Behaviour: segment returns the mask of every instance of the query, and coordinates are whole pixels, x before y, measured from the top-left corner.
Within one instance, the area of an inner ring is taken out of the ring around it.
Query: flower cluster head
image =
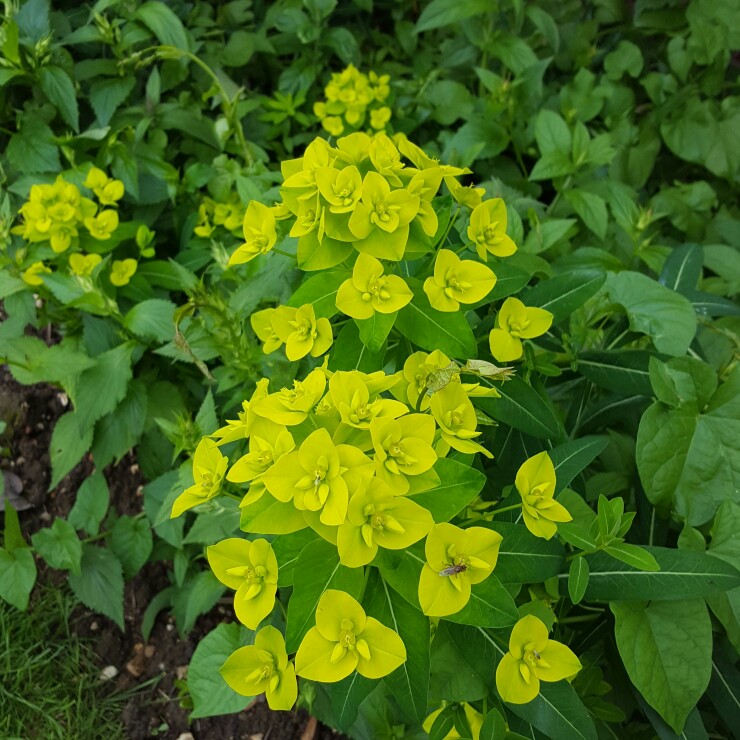
[[[171,517],[174,518],[180,515],[185,511],[213,498],[220,492],[226,470],[228,466],[228,459],[222,455],[215,442],[209,438],[203,438],[198,445],[194,453],[192,469],[194,484],[177,497],[172,506]]]
[[[194,228],[194,232],[197,236],[208,238],[217,227],[221,226],[230,232],[237,233],[244,224],[245,209],[240,200],[237,193],[232,193],[226,203],[218,202],[209,197],[205,197],[198,207],[198,220]]]
[[[572,650],[562,643],[549,639],[547,628],[544,623],[533,615],[528,615],[517,622],[512,631],[509,642],[509,650],[499,662],[496,672],[496,684],[498,692],[503,701],[515,704],[529,703],[539,694],[540,681],[553,682],[565,679],[572,680],[581,669],[582,665]]]
[[[84,254],[81,250],[83,244],[109,241],[119,226],[118,202],[125,193],[124,184],[119,180],[111,178],[101,169],[92,166],[81,186],[89,191],[93,198],[87,197],[78,186],[59,175],[53,184],[36,184],[31,187],[28,199],[20,208],[22,223],[12,229],[13,233],[18,234],[30,244],[48,245],[56,255],[70,251],[67,268],[70,273],[80,278],[90,278],[103,259],[98,253]],[[111,283],[116,286],[126,285],[136,270],[136,260],[124,260],[125,265],[113,261],[109,278]],[[28,285],[36,287],[44,284],[43,275],[52,273],[52,268],[40,259],[31,263],[22,274],[23,279]]]
[[[314,113],[320,120],[325,131],[336,138],[347,132],[358,131],[368,123],[372,130],[383,131],[391,116],[391,109],[385,104],[390,94],[389,75],[378,75],[372,71],[367,75],[361,72],[350,64],[343,72],[332,74],[331,79],[324,91],[325,99],[314,104]]]
[[[524,523],[533,534],[544,539],[551,539],[557,531],[557,522],[567,522],[572,520],[570,513],[559,503],[554,498],[556,482],[556,473],[552,461],[547,452],[542,452],[523,462],[516,475],[515,484],[522,500],[522,514]]]
[[[297,308],[288,306],[266,309],[252,314],[250,322],[255,333],[263,343],[263,350],[267,355],[285,345],[286,357],[292,362],[307,356],[318,357],[325,353],[334,341],[330,321],[325,318],[316,318],[313,304],[307,304]]]
[[[501,362],[510,362],[521,358],[524,351],[522,339],[531,339],[544,335],[549,329],[553,320],[553,314],[541,308],[527,307],[518,299],[510,296],[502,305],[497,315],[497,327],[490,331],[489,340],[490,349],[494,358]]]

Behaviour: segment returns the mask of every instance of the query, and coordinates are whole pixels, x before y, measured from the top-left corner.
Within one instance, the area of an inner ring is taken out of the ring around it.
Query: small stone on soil
[[[99,680],[104,681],[108,681],[113,679],[117,676],[119,672],[117,668],[112,665],[110,665],[103,668],[99,676]]]

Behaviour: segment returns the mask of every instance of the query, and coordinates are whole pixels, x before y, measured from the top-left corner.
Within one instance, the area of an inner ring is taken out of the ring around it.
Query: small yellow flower
[[[69,256],[69,265],[71,270],[74,275],[82,277],[89,277],[92,273],[94,269],[102,260],[101,254],[94,254],[84,255],[76,253]]]
[[[187,489],[175,499],[172,507],[171,518],[179,517],[183,512],[215,497],[220,491],[228,464],[228,459],[222,455],[215,442],[208,438],[203,438],[198,445],[193,456],[193,472],[194,484]]]
[[[257,383],[251,398],[242,402],[242,411],[237,413],[237,420],[227,420],[226,425],[210,435],[218,440],[218,445],[249,438],[252,432],[259,428],[264,423],[280,426],[256,415],[254,408],[259,401],[267,397],[269,381],[267,378],[262,378]]]
[[[115,286],[120,287],[127,285],[137,269],[138,265],[136,259],[130,259],[118,260],[113,261],[109,278],[111,283]]]
[[[238,247],[229,260],[229,266],[246,263],[261,254],[265,254],[272,249],[277,240],[276,222],[275,215],[272,209],[257,201],[252,200],[249,204],[243,220],[243,227],[245,243]]]
[[[370,121],[372,129],[383,130],[391,118],[391,109],[386,106],[370,111]]]
[[[83,185],[93,191],[102,205],[115,206],[117,202],[124,196],[125,189],[122,181],[109,178],[103,171],[96,167],[92,167],[88,173]]]
[[[516,360],[522,356],[524,351],[521,339],[530,339],[538,337],[546,333],[549,329],[553,320],[553,314],[541,308],[527,307],[518,299],[511,297],[506,299],[498,313],[497,321],[498,327],[490,331],[489,338],[489,345],[493,357],[500,362],[508,362]]]
[[[448,523],[434,524],[427,537],[425,545],[426,562],[421,574],[418,590],[419,601],[425,615],[433,617],[441,617],[456,613],[466,605],[470,598],[472,586],[483,581],[491,575],[497,561],[502,535],[492,530],[481,527],[471,527],[464,530]]]
[[[52,270],[41,261],[37,261],[25,270],[22,275],[22,279],[27,285],[35,287],[43,285],[43,280],[41,276],[44,274],[51,274]]]
[[[326,352],[332,344],[333,340],[331,325],[328,319],[324,318],[316,319],[313,304],[307,304],[295,310],[295,314],[290,318],[278,309],[272,317],[272,326],[275,333],[280,340],[285,343],[287,358],[291,361],[299,360],[309,354],[313,357],[318,357]]]
[[[481,434],[477,430],[477,418],[475,409],[465,390],[459,382],[451,382],[443,388],[432,395],[430,402],[431,411],[440,429],[442,440],[450,447],[464,453],[471,453],[480,452],[490,458],[492,454],[473,439]]]
[[[292,389],[284,388],[278,392],[267,395],[254,403],[254,413],[261,417],[286,426],[292,426],[300,424],[308,417],[308,413],[314,408],[324,394],[327,381],[326,376],[320,368],[316,368],[302,381],[294,380]]]
[[[470,224],[467,230],[468,237],[474,244],[478,254],[482,260],[487,261],[488,253],[498,257],[504,257],[512,255],[516,250],[516,246],[506,233],[507,225],[507,213],[505,204],[501,198],[484,201],[473,210],[470,217]]]
[[[119,217],[117,212],[113,210],[103,210],[97,216],[85,218],[84,223],[91,236],[98,240],[108,240],[119,225]]]
[[[512,631],[509,642],[509,650],[500,661],[496,671],[496,686],[502,701],[514,704],[523,704],[532,701],[539,693],[540,681],[554,682],[566,679],[570,680],[581,670],[582,666],[577,656],[566,645],[548,638],[548,630],[544,623],[533,615],[528,615],[517,622]]]
[[[78,231],[76,227],[71,224],[60,223],[54,222],[49,230],[49,235],[50,245],[55,253],[61,253],[65,251],[71,246],[72,242],[78,235]]]
[[[481,204],[482,198],[485,194],[485,189],[481,187],[476,187],[472,185],[468,187],[462,186],[453,176],[446,176],[444,180],[454,200],[459,204],[467,207],[473,210]]]
[[[239,538],[229,538],[207,548],[207,558],[212,571],[219,581],[236,592],[234,598],[234,610],[239,621],[250,629],[255,630],[261,621],[270,614],[274,606],[278,577],[278,566],[276,557],[270,544],[264,538],[251,541]]]
[[[321,596],[316,611],[316,624],[305,636],[295,656],[296,671],[299,676],[312,680],[327,683],[338,682],[356,670],[366,678],[377,679],[389,674],[406,661],[406,649],[399,635],[375,619],[367,616],[358,602],[344,591],[329,589]]]
[[[268,355],[281,347],[283,342],[275,331],[273,324],[273,319],[279,312],[288,320],[294,320],[296,309],[282,305],[281,307],[264,309],[254,313],[250,317],[250,323],[256,335],[263,343],[263,352]]]
[[[515,485],[522,499],[523,522],[534,535],[550,540],[557,530],[556,522],[567,522],[572,520],[570,513],[554,499],[556,480],[556,473],[552,462],[547,452],[542,452],[526,460],[519,469],[516,476]]]
[[[325,116],[321,122],[323,127],[330,135],[337,137],[341,135],[344,131],[344,125],[340,116]]]
[[[385,275],[383,265],[375,258],[366,254],[360,254],[355,263],[352,276],[341,285],[337,293],[336,305],[339,310],[355,319],[368,319],[376,312],[387,314],[400,310],[412,300],[413,294],[401,277],[394,275]]]
[[[453,312],[459,309],[460,303],[473,304],[483,299],[493,288],[496,282],[496,276],[488,267],[472,260],[462,260],[452,251],[442,248],[437,254],[434,270],[434,276],[426,279],[424,289],[432,307],[444,312]]]
[[[273,710],[290,710],[297,700],[297,683],[294,665],[289,661],[283,636],[275,627],[266,626],[256,634],[254,644],[240,648],[231,655],[220,669],[221,674],[228,685],[239,694],[246,696],[254,696],[264,692],[269,707]]]

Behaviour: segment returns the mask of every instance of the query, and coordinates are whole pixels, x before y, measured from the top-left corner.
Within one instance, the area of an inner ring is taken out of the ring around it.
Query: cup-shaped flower
[[[514,704],[521,704],[531,702],[539,693],[540,681],[553,682],[573,678],[580,670],[582,666],[577,656],[566,645],[548,638],[548,630],[544,623],[533,615],[528,615],[517,622],[512,631],[509,642],[509,650],[500,661],[496,671],[496,684],[498,692],[503,701]]]
[[[193,472],[194,484],[187,489],[175,499],[171,512],[171,519],[179,516],[185,511],[215,497],[220,491],[228,464],[228,458],[222,455],[215,441],[209,438],[203,438],[196,448],[193,459]]]
[[[35,287],[43,285],[44,282],[41,276],[45,274],[51,274],[52,270],[41,261],[37,261],[28,267],[22,274],[22,278],[25,283],[30,286]]]
[[[419,600],[424,614],[431,617],[443,617],[460,611],[470,599],[472,585],[478,584],[491,575],[496,563],[502,538],[498,532],[482,527],[473,527],[463,530],[447,522],[434,525],[427,537],[425,545],[426,562],[422,570],[418,590]]]
[[[227,420],[226,425],[215,432],[211,436],[217,439],[219,445],[248,438],[256,424],[263,430],[264,423],[273,424],[265,419],[256,415],[254,408],[259,401],[267,397],[269,381],[267,378],[262,378],[257,383],[251,398],[242,402],[242,411],[238,412],[236,420]]]
[[[339,288],[336,299],[336,307],[345,314],[356,319],[368,319],[377,311],[384,314],[392,313],[401,309],[411,301],[413,294],[404,280],[397,275],[385,275],[383,266],[380,261],[367,254],[360,254],[355,262],[352,277],[344,282]]]
[[[227,684],[236,692],[245,696],[253,696],[264,693],[269,707],[273,710],[291,710],[297,698],[297,683],[294,665],[288,660],[283,636],[275,627],[266,626],[257,633],[253,644],[236,650],[221,667],[220,672]]]
[[[124,195],[125,189],[122,181],[109,178],[104,171],[96,167],[92,167],[89,171],[83,184],[86,187],[92,190],[102,205],[115,205]]]
[[[316,181],[320,194],[329,205],[330,212],[336,214],[350,213],[362,196],[362,177],[356,166],[348,166],[341,170],[333,167],[320,168],[315,172]]]
[[[316,611],[316,624],[304,637],[295,657],[296,672],[300,676],[311,680],[329,683],[340,681],[356,670],[364,677],[376,679],[386,676],[406,661],[406,648],[398,634],[371,617],[367,617],[360,604],[348,594],[342,591],[329,589],[321,596]]]
[[[85,218],[84,223],[91,236],[98,240],[106,240],[110,239],[112,234],[117,228],[119,224],[119,217],[117,212],[113,210],[103,210],[97,216]]]
[[[551,326],[553,319],[553,314],[543,309],[534,307],[527,307],[517,298],[511,297],[506,299],[500,309],[497,318],[498,327],[491,330],[489,337],[490,350],[494,358],[500,362],[509,362],[519,359],[523,353],[522,339],[531,339],[545,334]]]
[[[229,260],[229,266],[246,263],[259,255],[269,252],[277,241],[276,220],[272,209],[257,201],[253,200],[248,205],[243,222],[243,230],[245,243],[238,247]]]
[[[453,312],[459,309],[460,303],[473,304],[483,299],[493,288],[496,282],[496,276],[488,267],[472,260],[462,260],[452,251],[442,248],[437,254],[434,269],[434,275],[425,280],[424,289],[432,307],[444,312]]]
[[[426,394],[418,408],[422,411],[429,408],[430,396],[426,395],[427,383],[431,374],[450,366],[451,360],[439,350],[435,350],[430,353],[416,352],[410,355],[405,362],[402,373],[406,386],[405,390],[408,403],[416,409],[420,394]]]
[[[390,488],[379,479],[373,478],[365,481],[350,499],[346,521],[338,527],[337,546],[341,563],[351,568],[360,567],[373,561],[379,547],[395,550],[406,548],[423,538],[433,526],[433,519],[428,510],[409,499],[401,496],[394,496]]]
[[[471,453],[480,452],[488,457],[493,457],[490,452],[473,440],[481,434],[477,430],[477,418],[475,409],[463,387],[459,382],[451,382],[432,395],[430,402],[431,411],[440,429],[442,439],[450,447],[464,453]]]
[[[237,460],[228,471],[227,480],[236,483],[243,483],[256,480],[266,472],[282,455],[292,451],[295,445],[292,435],[286,428],[280,425],[275,425],[261,432],[251,435],[249,442],[249,452]]]
[[[397,419],[377,417],[370,422],[370,429],[375,455],[377,476],[388,485],[395,495],[402,495],[408,493],[410,485],[408,478],[420,475],[430,470],[438,459],[432,445],[434,440],[435,428],[434,419],[427,414],[408,414]]]
[[[263,476],[263,481],[269,492],[276,498],[284,503],[292,500],[296,508],[300,510],[320,512],[320,520],[324,525],[335,526],[341,524],[346,518],[349,495],[347,484],[343,476],[345,470],[340,462],[339,454],[328,432],[324,429],[318,429],[308,436],[299,447],[298,451],[283,455]]]
[[[254,409],[255,414],[282,425],[291,426],[299,424],[304,421],[323,395],[326,387],[326,375],[320,368],[316,368],[302,381],[294,380],[292,389],[284,388],[278,392],[268,395],[255,403]]]
[[[554,498],[556,482],[556,473],[552,462],[547,452],[541,452],[523,463],[516,474],[515,485],[522,499],[523,520],[526,526],[534,535],[550,540],[557,530],[557,522],[571,522],[572,517],[565,507],[558,503]]]
[[[117,287],[121,287],[127,285],[132,277],[136,272],[138,265],[137,260],[130,258],[122,260],[113,260],[109,277],[111,284]]]
[[[236,591],[234,598],[234,609],[238,620],[250,629],[255,630],[261,621],[270,614],[274,606],[278,577],[278,566],[276,557],[270,544],[264,538],[251,541],[239,538],[229,538],[207,548],[208,563],[219,582]]]
[[[278,309],[272,317],[272,325],[275,333],[286,346],[286,356],[291,361],[299,360],[309,354],[314,357],[318,357],[328,350],[333,340],[331,325],[328,319],[324,318],[316,319],[313,304],[307,304],[297,309],[292,318]]]
[[[511,256],[517,249],[515,244],[506,233],[507,225],[507,213],[504,201],[499,197],[482,202],[472,210],[467,231],[468,238],[472,241],[480,258],[486,262],[489,254],[499,257]]]
[[[406,413],[409,409],[402,402],[392,399],[386,399],[371,393],[365,380],[366,376],[358,371],[339,371],[334,373],[329,382],[329,388],[332,400],[340,414],[343,423],[355,428],[365,430],[369,429],[371,421],[376,418],[396,418]]]
[[[78,252],[69,256],[69,264],[71,272],[75,275],[81,277],[90,277],[94,269],[102,260],[102,256],[98,254],[83,255]]]

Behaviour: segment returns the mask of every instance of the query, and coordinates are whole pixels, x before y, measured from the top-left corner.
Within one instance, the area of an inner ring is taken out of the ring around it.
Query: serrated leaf
[[[79,421],[76,413],[66,413],[58,419],[53,429],[50,447],[50,453],[52,473],[49,490],[53,490],[59,483],[80,461],[92,444],[93,438],[93,431],[90,427],[81,435]]]
[[[53,568],[68,570],[76,574],[80,574],[80,563],[82,555],[82,545],[73,526],[63,519],[57,518],[50,527],[39,530],[32,537],[33,546],[41,557]]]
[[[110,492],[105,478],[102,473],[98,471],[84,480],[77,493],[74,505],[68,516],[68,521],[74,528],[83,530],[92,537],[98,533],[100,524],[108,511],[110,499]]]
[[[123,603],[124,584],[121,565],[113,553],[106,549],[90,544],[84,544],[79,575],[69,574],[69,584],[76,597],[89,608],[112,619],[123,632],[124,628]]]
[[[162,342],[168,342],[173,338],[175,331],[173,316],[176,308],[175,304],[169,300],[157,299],[149,299],[136,304],[126,315],[124,319],[124,326],[137,336],[149,340],[156,340]]]
[[[10,552],[4,548],[0,548],[0,597],[20,610],[25,611],[28,606],[30,594],[36,581],[37,571],[33,555],[29,548],[18,548]]]
[[[146,519],[127,516],[121,516],[113,526],[110,538],[110,548],[120,561],[123,568],[124,575],[127,580],[133,577],[147,561],[153,549],[153,538],[149,523]]]
[[[42,91],[57,109],[66,123],[73,128],[75,132],[79,134],[79,112],[74,85],[72,80],[65,70],[57,66],[49,65],[41,68],[39,72],[39,86]]]

